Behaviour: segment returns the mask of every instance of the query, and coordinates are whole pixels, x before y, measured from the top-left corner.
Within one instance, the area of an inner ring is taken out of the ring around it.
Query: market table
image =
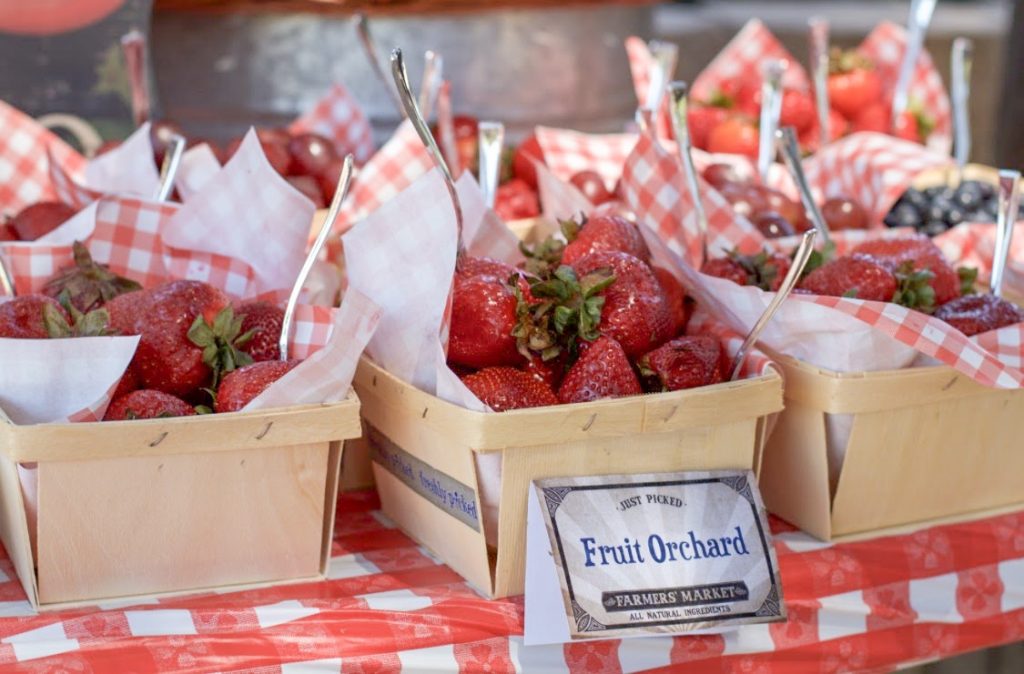
[[[400,532],[380,512],[375,492],[357,492],[341,496],[328,580],[270,588],[242,589],[167,599],[112,603],[93,609],[34,615],[6,556],[0,563],[0,668],[44,671],[335,672],[552,672],[573,671],[618,673],[663,670],[686,663],[685,671],[798,672],[879,671],[1024,639],[1024,510],[960,524],[936,526],[901,535],[839,544],[821,543],[778,520],[772,520],[789,619],[786,623],[748,626],[724,635],[608,641],[549,647],[526,647],[522,645],[523,598],[485,601],[453,572]]]

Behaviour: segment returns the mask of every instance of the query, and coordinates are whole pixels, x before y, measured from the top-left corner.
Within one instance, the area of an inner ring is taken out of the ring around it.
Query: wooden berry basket
[[[478,413],[456,406],[406,384],[363,357],[353,382],[361,400],[367,438],[373,447],[373,468],[383,509],[410,536],[427,547],[486,595],[493,598],[521,594],[524,589],[525,532],[529,482],[543,477],[725,469],[758,469],[768,416],[782,408],[782,383],[778,373],[691,390],[498,413]],[[497,549],[489,549],[485,536],[477,466],[478,456],[498,453],[502,464]]]
[[[281,582],[323,577],[329,559],[343,440],[360,435],[359,399],[352,393],[341,403],[182,418],[65,424],[15,425],[0,412],[0,535],[33,607],[46,610],[114,598],[193,591],[240,584]],[[30,533],[18,464],[37,464],[38,506],[36,536]]]
[[[821,539],[828,540],[930,521],[971,519],[1006,507],[1024,504],[1020,478],[1024,473],[1024,452],[1020,452],[1024,425],[1024,391],[987,388],[946,366],[927,367],[863,373],[841,373],[815,367],[787,356],[772,355],[783,370],[785,381],[785,411],[780,415],[767,444],[759,482],[767,509]],[[826,421],[829,415],[850,415],[851,430],[842,467],[833,494],[827,460]]]

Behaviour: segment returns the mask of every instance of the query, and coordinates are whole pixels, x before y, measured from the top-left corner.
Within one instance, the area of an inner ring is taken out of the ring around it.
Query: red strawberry
[[[474,368],[522,364],[523,358],[517,349],[516,339],[512,334],[517,324],[517,298],[504,279],[488,275],[466,276],[458,273],[455,278],[450,328],[448,358],[452,363]]]
[[[177,397],[155,390],[144,389],[133,391],[125,395],[115,398],[109,405],[105,415],[102,421],[118,421],[142,419],[168,418],[195,415],[195,410],[189,404]]]
[[[752,122],[744,118],[732,117],[715,126],[708,138],[708,151],[714,153],[721,153],[740,154],[756,160],[759,147],[759,132],[757,126]]]
[[[816,108],[813,98],[809,93],[795,90],[785,90],[783,94],[780,121],[780,126],[793,126],[798,133],[807,130],[816,123]]]
[[[544,383],[553,390],[556,390],[560,384],[565,374],[565,358],[561,354],[547,361],[543,360],[542,356],[531,352],[531,357],[524,367],[524,371],[528,373],[536,379]]]
[[[722,368],[723,352],[719,340],[711,336],[699,335],[679,337],[666,343],[642,357],[638,364],[648,391],[672,391],[693,388],[721,382],[724,378]]]
[[[616,279],[601,295],[604,299],[599,326],[601,333],[615,339],[629,357],[635,358],[649,351],[669,338],[672,328],[672,317],[657,279],[647,264],[628,253],[616,251],[600,251],[590,254],[572,266],[579,277],[609,268]]]
[[[240,338],[241,319],[234,316],[227,295],[208,284],[196,281],[174,281],[152,290],[144,301],[147,313],[135,322],[134,329],[142,335],[132,364],[145,387],[184,397],[202,387],[216,385],[220,375],[252,361],[246,354],[237,349],[244,342]]]
[[[891,270],[870,255],[854,254],[849,256],[837,258],[812,271],[801,283],[801,287],[816,294],[836,297],[851,296],[864,300],[891,302],[897,291],[897,281]]]
[[[725,108],[710,106],[692,106],[688,109],[687,118],[687,123],[693,147],[704,150],[708,149],[708,142],[712,130],[726,119],[729,113]]]
[[[833,55],[827,87],[831,106],[849,119],[855,118],[862,109],[880,99],[882,94],[882,84],[870,61],[864,57],[854,52],[838,52]]]
[[[512,179],[499,186],[496,193],[494,209],[501,219],[507,221],[531,218],[540,216],[540,208],[538,194],[527,182],[519,179]]]
[[[561,260],[562,264],[573,265],[581,259],[592,253],[602,251],[618,251],[626,253],[645,262],[650,259],[650,252],[636,224],[616,215],[601,215],[585,219],[581,225],[569,220],[562,223],[563,233],[569,242],[565,247]]]
[[[6,223],[0,223],[0,242],[15,241],[19,240],[17,233],[11,225],[5,222]]]
[[[534,160],[544,164],[543,151],[535,134],[531,134],[516,147],[512,161],[512,173],[515,178],[523,180],[532,188],[536,190],[538,186],[537,174]]]
[[[214,410],[219,413],[239,411],[271,385],[290,371],[302,361],[296,360],[268,361],[250,364],[232,371],[225,376],[217,389]]]
[[[849,130],[849,122],[839,113],[835,110],[830,108],[829,113],[829,141],[835,140],[845,135]],[[820,128],[815,119],[815,124],[801,132],[799,135],[799,142],[802,148],[808,151],[816,151],[820,146]]]
[[[871,132],[888,133],[890,129],[890,112],[888,107],[882,102],[877,102],[868,104],[858,111],[852,122],[852,132]]]
[[[73,244],[74,264],[70,267],[63,269],[46,283],[43,289],[44,294],[57,299],[67,292],[67,301],[79,311],[87,313],[102,306],[108,301],[119,295],[141,289],[141,284],[111,272],[107,266],[94,262],[86,246],[77,240]]]
[[[53,319],[63,320],[66,325],[71,320],[65,309],[55,300],[42,294],[31,294],[17,297],[0,305],[0,338],[37,339],[46,339],[52,336]]]
[[[604,398],[612,398],[641,394],[642,390],[638,379],[622,347],[612,338],[602,336],[594,342],[585,345],[579,358],[567,373],[558,391],[558,399],[563,403],[588,402]]]
[[[745,286],[750,284],[750,275],[740,262],[735,259],[728,257],[711,259],[707,260],[702,267],[701,272],[708,275],[727,279],[732,281],[738,285]]]
[[[467,376],[463,380],[466,386],[483,402],[496,412],[515,409],[559,404],[557,398],[549,385],[536,379],[529,373],[510,367],[489,367]]]
[[[251,301],[240,304],[235,313],[243,318],[241,328],[243,334],[252,332],[252,337],[243,348],[256,362],[272,360],[277,360],[281,357],[279,344],[284,316],[284,310],[271,303],[264,301]]]
[[[612,201],[615,197],[614,193],[608,190],[603,178],[596,171],[590,170],[585,170],[576,173],[570,177],[570,183],[576,187],[587,199],[590,203],[596,206]]]
[[[666,305],[670,312],[672,327],[669,335],[674,336],[681,334],[685,330],[689,317],[685,291],[682,285],[674,275],[663,267],[651,266],[664,295]]]
[[[30,205],[21,210],[10,220],[9,225],[21,241],[33,241],[49,233],[75,215],[77,211],[73,207],[58,201],[42,201]]]
[[[919,117],[913,111],[907,110],[900,115],[896,119],[893,131],[897,137],[917,143],[924,143],[925,139],[922,133]]]
[[[139,380],[133,369],[130,366],[121,377],[111,397],[112,400],[116,400],[134,391],[139,390],[140,386]]]
[[[116,296],[105,303],[104,308],[109,312],[110,326],[115,333],[123,335],[135,335],[140,333],[136,326],[139,321],[144,318],[148,305],[150,293],[144,289]]]
[[[942,250],[926,235],[920,234],[915,236],[895,239],[881,239],[863,243],[854,248],[853,252],[869,255],[888,265],[891,270],[895,272],[908,263],[913,271],[929,270],[934,277],[927,282],[934,290],[934,305],[941,305],[961,295],[959,274],[945,260]]]
[[[464,169],[476,173],[479,158],[478,151],[479,134],[477,118],[466,115],[454,115],[453,121],[455,144],[460,166]]]
[[[1018,323],[1024,322],[1024,311],[1008,301],[989,294],[967,295],[956,298],[937,308],[933,315],[956,328],[966,335],[971,336]]]

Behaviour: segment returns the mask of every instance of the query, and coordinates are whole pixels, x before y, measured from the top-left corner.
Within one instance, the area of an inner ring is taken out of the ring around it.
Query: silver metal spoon
[[[458,258],[464,256],[463,231],[463,213],[461,205],[452,175],[432,134],[418,107],[415,99],[412,93],[401,50],[397,48],[391,52],[391,65],[392,75],[398,90],[399,96],[407,115],[428,151],[436,166],[440,169],[447,188],[455,211],[458,236]]]
[[[776,156],[775,131],[778,127],[781,114],[782,98],[782,77],[787,65],[786,60],[772,59],[762,63],[762,101],[760,115],[758,170],[762,183],[767,184],[769,168]]]
[[[1000,170],[998,187],[999,191],[999,209],[996,228],[996,240],[990,284],[990,293],[1001,298],[1003,282],[1018,213],[1020,198],[1020,188],[1021,172],[1014,170]]]
[[[425,117],[429,119],[437,98],[443,79],[444,61],[441,55],[431,50],[427,50],[424,55],[424,70],[420,88],[418,104]]]
[[[493,121],[479,121],[478,126],[479,166],[479,181],[485,204],[489,208],[494,208],[500,178],[501,158],[504,141],[505,128],[501,122]]]
[[[767,307],[751,329],[737,353],[729,380],[733,381],[737,379],[746,358],[763,331],[777,311],[796,285],[814,249],[815,239],[817,232],[812,229],[804,233],[801,241],[795,253],[789,271]]]
[[[393,88],[385,70],[370,29],[368,17],[361,11],[353,17],[357,33],[365,54],[375,75],[388,93],[400,116],[405,117],[404,107],[398,95]]]
[[[779,149],[798,189],[803,206],[811,218],[813,226],[820,234],[823,241],[827,243],[831,240],[829,228],[817,204],[814,199],[802,167],[800,151],[795,130],[791,127],[784,127],[777,131],[776,137],[779,143]]]
[[[168,201],[173,190],[176,176],[179,170],[186,145],[186,139],[180,135],[176,134],[172,137],[170,144],[165,153],[160,172],[159,183],[155,196],[156,201]]]
[[[121,38],[121,44],[131,91],[131,102],[134,122],[137,128],[151,118],[151,95],[148,82],[146,63],[146,38],[139,30],[133,29]]]
[[[819,126],[819,145],[824,146],[831,138],[829,110],[830,105],[828,91],[829,53],[829,24],[827,20],[819,17],[809,19],[809,54]]]
[[[342,204],[348,193],[352,176],[353,162],[353,157],[350,153],[344,161],[338,184],[328,212],[321,226],[316,239],[306,257],[290,293],[285,309],[279,345],[281,362],[289,359],[289,344],[295,310],[299,297],[309,275],[339,215]]]
[[[936,4],[936,0],[912,0],[908,21],[907,40],[906,49],[900,69],[893,97],[892,122],[894,126],[899,118],[907,109],[909,102],[909,91],[912,78]]]
[[[646,96],[642,106],[653,111],[658,111],[667,84],[672,78],[678,61],[678,49],[675,44],[661,41],[650,41],[647,46],[653,57],[653,64]]]
[[[2,255],[0,255],[0,288],[4,295],[15,297],[16,295],[13,275],[9,269]]]
[[[670,103],[670,117],[675,138],[677,142],[677,151],[685,173],[687,185],[692,200],[701,238],[701,267],[708,258],[708,235],[709,227],[707,215],[701,198],[696,168],[692,156],[692,141],[687,123],[688,107],[688,83],[680,81],[669,82],[667,89]]]
[[[973,41],[960,36],[953,41],[951,56],[951,94],[953,109],[954,139],[954,157],[958,172],[962,179],[962,172],[969,159],[971,148],[971,137],[969,115],[970,83],[973,58]]]

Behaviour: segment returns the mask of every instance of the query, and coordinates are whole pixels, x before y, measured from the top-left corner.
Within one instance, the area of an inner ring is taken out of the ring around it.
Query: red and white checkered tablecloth
[[[578,672],[620,674],[635,672],[882,672],[904,665],[1024,639],[1024,511],[969,522],[925,528],[909,534],[840,544],[821,543],[777,520],[772,520],[789,619],[786,623],[748,626],[724,635],[592,642],[562,646],[526,647],[522,644],[523,599],[482,600],[458,576],[397,530],[380,512],[374,492],[358,492],[341,497],[328,580],[297,585],[117,604],[90,610],[33,615],[7,558],[0,563],[0,668],[4,671],[63,672],[252,672],[263,674],[431,672]]]

